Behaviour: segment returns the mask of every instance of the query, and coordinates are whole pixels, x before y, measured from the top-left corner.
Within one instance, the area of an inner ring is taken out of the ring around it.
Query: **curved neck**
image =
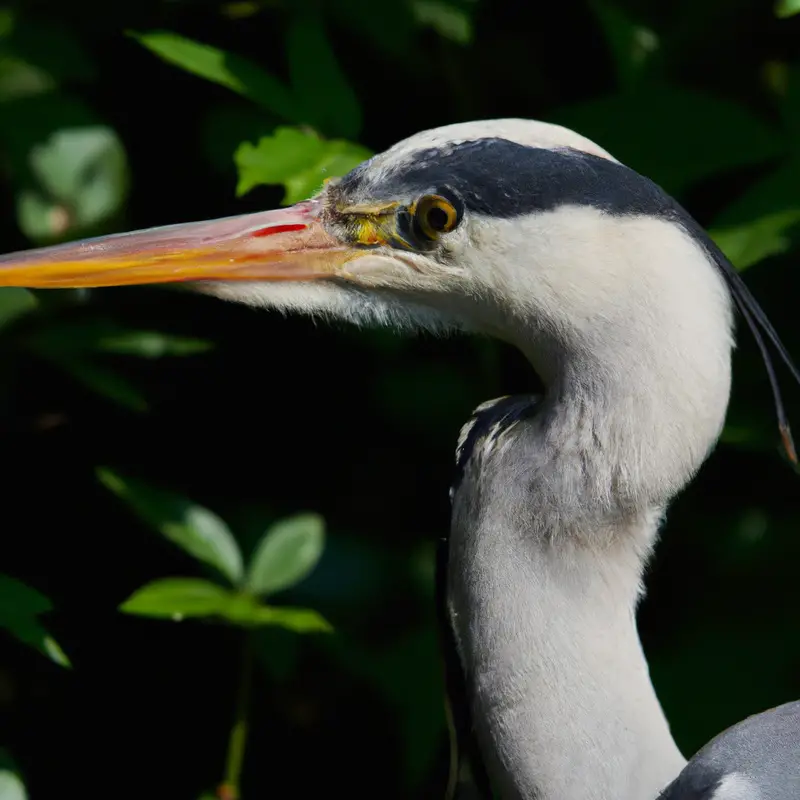
[[[684,765],[651,685],[635,622],[643,569],[656,538],[659,519],[670,500],[693,476],[721,433],[730,390],[731,301],[722,277],[701,244],[679,225],[640,216],[612,217],[590,208],[563,208],[528,220],[524,239],[505,229],[498,257],[480,272],[484,294],[495,301],[474,310],[475,326],[514,344],[525,354],[549,388],[535,413],[523,414],[503,400],[483,412],[461,455],[462,479],[454,490],[448,573],[448,608],[472,700],[475,726],[490,773],[503,800],[653,800]]]
[[[565,402],[544,402],[532,418],[515,421],[498,405],[496,414],[490,409],[465,459],[463,478],[455,493],[448,570],[448,608],[471,700],[474,728],[492,781],[502,800],[650,800],[674,778],[685,762],[676,747],[650,681],[634,620],[643,567],[656,536],[660,511],[628,512],[621,505],[601,516],[597,510],[600,499],[586,496],[589,487],[578,479],[569,492],[564,484],[574,480],[565,462],[569,454],[558,449],[559,426],[573,425],[584,416]],[[583,454],[582,474],[593,474],[590,451]],[[584,512],[575,512],[583,495]]]

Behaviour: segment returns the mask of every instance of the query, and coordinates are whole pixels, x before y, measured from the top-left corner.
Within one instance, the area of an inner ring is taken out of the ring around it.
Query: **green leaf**
[[[51,75],[37,67],[13,56],[9,55],[0,59],[0,103],[52,91],[56,88],[56,82]]]
[[[129,33],[134,39],[164,60],[200,77],[223,86],[261,105],[287,121],[300,122],[297,104],[288,89],[277,79],[250,61],[205,44],[193,41],[167,31],[154,31],[141,34]]]
[[[132,411],[141,413],[148,409],[148,402],[142,393],[137,389],[124,377],[107,368],[99,366],[76,356],[69,356],[63,355],[59,358],[50,357],[51,362],[67,372],[90,389],[112,400],[122,406]],[[47,355],[41,350],[40,354]]]
[[[640,90],[607,96],[563,108],[550,115],[547,120],[575,130],[594,141],[624,163],[649,177],[669,192],[678,195],[695,182],[731,170],[762,163],[785,153],[788,145],[780,134],[742,106],[704,93],[665,86],[649,86]],[[653,146],[668,141],[668,147]]]
[[[303,110],[303,121],[328,136],[357,137],[361,129],[362,119],[360,104],[339,65],[326,34],[321,15],[306,12],[294,14],[287,31],[287,53],[292,89]]]
[[[57,240],[67,237],[73,238],[108,223],[122,209],[127,193],[127,163],[125,151],[115,132],[107,126],[98,126],[64,129],[55,132],[45,141],[32,146],[29,155],[30,168],[34,181],[22,187],[17,197],[17,212],[21,228],[25,234],[36,241]]]
[[[289,204],[305,199],[318,191],[326,178],[342,176],[369,157],[370,151],[344,140],[323,140],[313,134],[294,128],[280,127],[272,136],[262,138],[256,146],[246,142],[241,144],[234,156],[239,173],[237,192],[239,197],[260,184],[283,184],[286,190],[283,202]]]
[[[312,633],[328,633],[333,631],[333,627],[316,610],[286,607],[275,607],[259,605],[254,616],[254,623],[263,626],[275,626],[301,634]]]
[[[20,581],[5,574],[0,573],[0,624],[5,624],[6,621],[14,618],[18,615],[25,616],[35,616],[52,611],[52,603],[48,598],[38,591]]]
[[[797,188],[800,183],[800,155],[795,155],[770,172],[751,186],[737,198],[727,205],[714,220],[712,227],[723,228],[743,224],[749,224],[761,218],[800,208],[800,195]]]
[[[7,153],[15,195],[18,222],[24,233],[40,244],[102,233],[122,211],[128,190],[128,166],[125,151],[117,134],[83,103],[57,92],[47,92],[3,102],[0,117],[0,140]]]
[[[263,626],[277,627],[298,633],[331,632],[333,627],[316,611],[303,608],[281,607],[270,606],[259,603],[257,598],[250,594],[242,593],[232,596],[222,614],[229,622],[242,627]]]
[[[436,31],[440,36],[461,45],[467,45],[471,43],[474,35],[472,19],[465,5],[441,0],[414,0],[411,5],[414,16],[420,27],[428,27]]]
[[[99,468],[97,472],[99,479],[105,486],[127,502],[139,517],[196,559],[214,567],[234,585],[240,582],[243,572],[242,557],[236,541],[226,524],[213,512],[182,497],[121,476],[106,468]]]
[[[21,17],[15,26],[12,34],[4,43],[4,49],[19,59],[43,71],[59,84],[93,81],[96,77],[96,66],[78,38],[74,36],[68,28],[62,25],[43,22],[43,15],[37,19]]]
[[[244,628],[263,626],[273,626],[299,633],[330,632],[333,627],[320,615],[311,609],[281,608],[262,605],[251,595],[234,592],[202,579],[177,577],[157,580],[142,587],[132,594],[119,608],[122,613],[180,621],[186,618],[216,618]]]
[[[79,319],[65,322],[50,323],[39,328],[26,339],[27,343],[37,351],[45,352],[59,359],[89,352],[104,352],[150,358],[157,358],[169,356],[183,356],[207,351],[213,347],[213,343],[199,339],[181,337],[158,331],[126,329],[116,324],[97,319]]]
[[[52,606],[48,598],[20,581],[0,573],[0,627],[4,628],[22,642],[36,649],[48,658],[61,666],[69,667],[70,663],[60,646],[46,630],[36,617],[51,610]]]
[[[292,586],[308,576],[319,561],[324,548],[324,522],[321,516],[309,513],[296,515],[280,521],[270,527],[257,546],[249,566],[246,585],[251,592],[258,595],[274,593]]]
[[[159,358],[169,356],[186,356],[208,351],[214,347],[213,343],[197,339],[180,337],[155,331],[143,331],[131,330],[100,338],[97,343],[97,349],[103,351],[146,358]]]
[[[0,289],[0,330],[37,307],[38,302],[34,294],[26,289],[18,287],[5,287]]]
[[[709,232],[737,268],[744,269],[770,256],[786,252],[792,244],[791,233],[800,221],[800,198],[797,188],[800,183],[800,157],[795,155],[758,181],[726,207],[714,221]]]
[[[651,30],[628,15],[626,11],[603,0],[593,1],[589,4],[604,30],[605,36],[614,59],[618,84],[624,88],[631,88],[647,75],[659,53],[660,45],[658,36]]]
[[[230,603],[232,594],[224,588],[205,580],[193,578],[167,578],[152,582],[142,587],[132,594],[118,609],[123,612],[136,615],[171,619],[178,621],[186,617],[207,617],[223,615]]]
[[[800,12],[800,0],[778,0],[775,7],[775,14],[780,18],[788,18]]]
[[[318,161],[311,167],[288,178],[285,182],[286,192],[284,202],[288,204],[297,203],[314,195],[321,189],[326,179],[345,175],[372,155],[370,151],[358,145],[342,140],[334,140],[326,143],[326,149]]]
[[[9,8],[5,7],[0,7],[0,39],[5,39],[12,34],[16,26],[16,22],[13,11]]]
[[[296,128],[278,127],[272,136],[264,137],[255,146],[248,142],[242,143],[236,152],[234,157],[239,173],[239,180],[236,193],[241,196],[260,184],[283,184],[294,175],[310,168],[320,159],[325,150],[325,143],[315,135],[303,132]]]
[[[28,795],[18,767],[6,749],[0,748],[0,800],[28,800]]]
[[[788,251],[792,243],[789,232],[800,223],[800,207],[789,210],[769,215],[741,225],[709,231],[711,236],[728,258],[739,270],[743,270],[770,256]]]

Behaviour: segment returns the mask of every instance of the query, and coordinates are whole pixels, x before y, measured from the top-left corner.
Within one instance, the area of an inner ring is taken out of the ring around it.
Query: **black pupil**
[[[440,232],[445,230],[448,226],[449,216],[447,212],[442,207],[434,206],[428,210],[426,220],[428,225],[432,230]]]

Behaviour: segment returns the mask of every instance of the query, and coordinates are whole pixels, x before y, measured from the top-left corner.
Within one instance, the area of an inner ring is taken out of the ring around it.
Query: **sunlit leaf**
[[[273,607],[261,605],[256,610],[253,620],[257,625],[278,627],[301,634],[310,633],[325,633],[330,632],[334,629],[327,620],[314,610],[285,607]]]
[[[142,34],[131,33],[133,38],[164,60],[200,77],[223,86],[263,106],[287,121],[299,122],[297,105],[289,90],[276,78],[248,60],[208,45],[190,40],[173,33],[162,31],[154,31]]]
[[[742,105],[700,92],[664,86],[649,86],[644,90],[607,96],[562,108],[548,116],[548,120],[575,130],[594,141],[624,163],[649,177],[672,193],[679,194],[694,182],[734,169],[762,163],[786,152],[787,145],[783,137]]]
[[[262,138],[256,146],[246,142],[242,143],[235,153],[235,160],[239,173],[239,181],[237,187],[237,195],[243,195],[259,184],[282,184],[296,174],[308,170],[321,158],[325,150],[325,142],[315,135],[306,133],[295,128],[279,127],[272,136]]]
[[[411,5],[414,16],[418,24],[423,27],[430,27],[443,37],[462,45],[470,44],[473,38],[473,27],[471,15],[463,3],[459,4],[442,0],[414,0]]]
[[[140,518],[195,558],[214,567],[233,584],[238,584],[241,579],[243,570],[241,553],[233,536],[226,524],[211,511],[175,494],[154,488],[136,480],[123,477],[106,468],[100,468],[97,475],[104,485],[127,502]]]
[[[323,140],[313,134],[293,128],[280,127],[276,130],[273,136],[262,138],[256,146],[245,141],[236,151],[235,160],[239,173],[237,194],[242,195],[259,185],[282,184],[287,189],[283,203],[295,203],[312,195],[319,190],[326,178],[344,175],[371,155],[369,151],[359,146],[343,140]]]
[[[253,595],[242,593],[231,597],[223,613],[226,620],[233,624],[245,627],[254,627],[271,626],[298,633],[332,632],[333,628],[318,612],[306,608],[278,607],[262,604]]]
[[[322,554],[324,547],[324,522],[321,516],[314,514],[299,514],[278,522],[269,528],[256,548],[249,566],[247,576],[247,588],[256,595],[263,595],[277,592],[287,588],[301,581],[314,569]]]
[[[778,0],[775,6],[775,14],[781,18],[788,18],[800,12],[800,0]]]
[[[120,606],[120,611],[129,614],[180,621],[186,618],[211,618],[245,628],[264,626],[273,626],[299,633],[329,632],[333,629],[321,615],[310,609],[285,608],[262,605],[251,595],[233,592],[203,579],[177,577],[156,580],[138,589]]]
[[[287,53],[292,89],[303,110],[303,121],[329,136],[357,137],[361,128],[361,111],[359,101],[341,69],[325,31],[321,15],[309,13],[306,8],[300,13],[294,14],[287,31]]]
[[[0,800],[28,800],[28,795],[20,772],[16,764],[6,749],[0,748]]]
[[[791,245],[790,231],[800,223],[800,202],[798,208],[766,216],[737,226],[709,231],[711,236],[729,259],[739,270],[743,270],[770,256],[776,255],[787,251]]]
[[[172,619],[177,621],[186,617],[206,617],[223,615],[232,598],[230,592],[224,588],[205,580],[194,578],[181,578],[177,577],[158,580],[145,585],[132,594],[119,608],[124,613],[146,616]]]
[[[62,666],[69,667],[70,663],[60,646],[46,630],[38,619],[39,615],[46,613],[51,610],[52,606],[48,598],[20,581],[7,575],[0,574],[0,628],[4,628],[21,641],[38,650],[49,659]]]
[[[744,269],[767,257],[786,252],[792,244],[792,235],[800,220],[800,195],[797,188],[800,183],[800,157],[795,156],[785,162],[758,181],[725,207],[713,222],[710,233],[738,269]]]
[[[295,174],[285,181],[286,192],[283,202],[289,204],[296,203],[315,195],[322,187],[324,181],[328,178],[340,177],[345,175],[372,155],[372,153],[359,145],[343,140],[328,141],[325,151],[321,157],[313,166],[306,170]]]
[[[26,289],[17,287],[8,287],[4,288],[0,288],[0,329],[7,326],[30,311],[37,307],[38,303],[35,295]]]

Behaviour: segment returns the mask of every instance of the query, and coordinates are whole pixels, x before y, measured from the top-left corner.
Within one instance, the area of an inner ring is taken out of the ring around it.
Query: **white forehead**
[[[568,147],[616,161],[609,153],[587,138],[567,128],[542,121],[508,118],[457,123],[421,132],[399,142],[373,159],[372,166],[379,167],[403,161],[414,152],[425,149],[459,144],[486,138],[502,138],[526,146],[553,149],[561,147]]]

